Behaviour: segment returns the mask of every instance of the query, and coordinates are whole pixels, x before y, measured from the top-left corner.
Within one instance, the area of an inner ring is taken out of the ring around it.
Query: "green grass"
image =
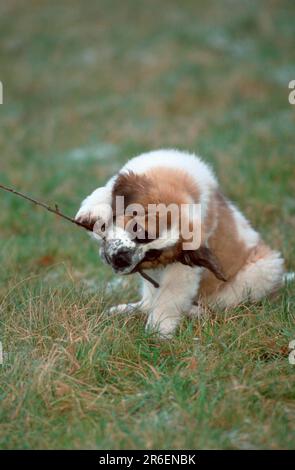
[[[0,78],[4,87],[4,104],[0,106],[0,180],[49,203],[57,202],[63,211],[74,215],[82,198],[113,174],[131,156],[148,149],[172,146],[201,153],[214,167],[228,196],[236,201],[269,243],[283,252],[288,270],[294,270],[295,188],[295,107],[288,103],[288,82],[295,78],[294,54],[295,12],[294,1],[231,2],[156,0],[48,1],[12,1],[0,5]],[[288,342],[295,338],[294,312],[295,304],[294,285],[284,288],[277,299],[221,313],[197,322],[184,320],[175,338],[166,343],[144,332],[144,319],[139,313],[131,317],[106,316],[109,304],[137,298],[135,281],[116,285],[112,273],[100,263],[97,248],[81,230],[10,195],[0,193],[0,337],[6,358],[0,369],[0,448],[232,448],[295,448],[295,367],[288,363]]]

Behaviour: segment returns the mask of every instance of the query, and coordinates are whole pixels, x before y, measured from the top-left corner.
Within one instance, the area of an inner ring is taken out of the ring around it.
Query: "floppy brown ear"
[[[124,196],[124,201],[125,207],[134,202],[137,202],[142,196],[147,194],[150,188],[151,182],[146,176],[141,174],[139,175],[131,171],[119,174],[114,184],[112,193],[113,199],[113,206],[114,206],[116,196]]]
[[[199,249],[195,250],[184,250],[182,251],[178,260],[183,264],[191,266],[191,267],[196,266],[202,266],[208,269],[213,272],[217,279],[219,279],[223,281],[227,281],[223,272],[222,268],[218,259],[213,253],[210,249],[202,245]]]

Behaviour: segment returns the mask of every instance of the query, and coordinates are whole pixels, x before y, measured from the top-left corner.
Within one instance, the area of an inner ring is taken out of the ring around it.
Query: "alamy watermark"
[[[292,90],[289,94],[288,100],[291,105],[295,105],[295,80],[291,80],[288,85],[289,89],[293,89]]]
[[[125,232],[129,240],[141,242],[150,242],[157,239],[164,240],[175,238],[175,241],[182,240],[182,250],[195,250],[199,248],[201,243],[201,227],[202,223],[201,212],[201,204],[189,203],[180,204],[171,203],[167,205],[162,203],[154,204],[148,204],[146,208],[142,204],[135,203],[125,206],[125,200],[124,196],[116,196],[115,212],[113,207],[107,204],[101,205],[102,213],[107,214],[107,220],[103,217],[99,217],[92,230],[104,240],[115,239],[120,233]]]

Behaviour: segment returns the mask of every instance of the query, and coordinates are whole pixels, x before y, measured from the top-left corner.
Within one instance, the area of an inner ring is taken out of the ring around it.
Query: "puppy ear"
[[[138,201],[143,195],[147,195],[151,186],[151,182],[146,176],[141,174],[139,175],[131,171],[119,174],[114,184],[112,193],[113,201],[113,206],[115,206],[115,202],[116,196],[123,196],[124,198],[125,207],[129,206],[128,205]]]
[[[193,267],[194,266],[202,266],[208,269],[213,272],[217,279],[224,281],[227,281],[223,272],[222,268],[218,259],[213,253],[210,249],[202,245],[199,249],[195,250],[184,250],[182,251],[178,260],[183,264]]]

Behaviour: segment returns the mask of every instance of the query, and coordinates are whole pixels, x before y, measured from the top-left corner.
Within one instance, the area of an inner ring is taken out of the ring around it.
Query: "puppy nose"
[[[112,260],[114,267],[119,268],[126,268],[124,267],[130,266],[132,259],[130,252],[126,250],[120,250],[119,252],[115,254],[112,258]]]

